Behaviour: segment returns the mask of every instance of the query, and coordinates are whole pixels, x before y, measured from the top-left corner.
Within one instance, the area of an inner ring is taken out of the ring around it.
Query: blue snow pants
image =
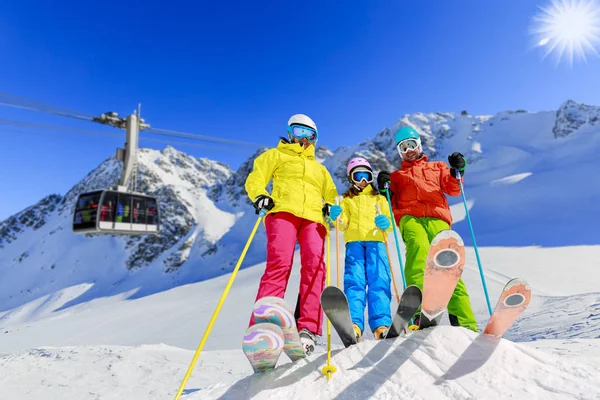
[[[357,241],[346,243],[345,269],[344,276],[344,291],[348,299],[352,322],[358,325],[364,333],[364,314],[367,298],[368,300],[368,321],[372,332],[379,326],[391,326],[391,314],[390,310],[391,296],[390,286],[391,282],[390,271],[385,245],[383,242],[371,241]]]

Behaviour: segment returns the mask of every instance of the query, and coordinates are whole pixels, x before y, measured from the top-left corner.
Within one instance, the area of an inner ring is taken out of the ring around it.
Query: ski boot
[[[360,340],[362,333],[359,326],[357,324],[353,324],[353,329],[355,333],[357,343],[361,341]]]
[[[299,337],[307,356],[314,352],[314,349],[316,345],[316,341],[317,335],[305,328],[303,328],[303,329],[299,331]]]
[[[373,334],[375,338],[375,340],[380,340],[385,338],[389,329],[389,327],[387,326],[378,326],[373,332]]]
[[[413,318],[414,324],[408,326],[408,330],[412,331],[416,331],[419,330],[420,320],[420,314]]]

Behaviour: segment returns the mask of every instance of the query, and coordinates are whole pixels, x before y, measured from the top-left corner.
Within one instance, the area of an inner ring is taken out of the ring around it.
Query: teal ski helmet
[[[400,142],[401,142],[408,139],[414,139],[420,142],[420,137],[417,131],[413,128],[409,126],[405,126],[401,128],[395,133],[395,142],[397,146]]]

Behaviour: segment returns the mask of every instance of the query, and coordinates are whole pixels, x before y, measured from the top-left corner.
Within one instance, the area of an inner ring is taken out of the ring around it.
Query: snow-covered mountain
[[[61,289],[85,283],[92,285],[70,305],[98,297],[131,291],[135,297],[226,273],[232,269],[256,220],[243,186],[255,157],[266,149],[260,149],[235,171],[220,162],[192,157],[168,146],[162,151],[144,149],[139,152],[137,190],[157,196],[160,203],[163,230],[159,236],[120,237],[112,236],[81,236],[71,233],[71,218],[75,200],[80,193],[116,185],[122,166],[111,156],[63,196],[54,194],[0,223],[0,311],[7,310]],[[419,113],[407,115],[365,142],[332,150],[322,147],[317,148],[317,157],[334,175],[340,194],[346,188],[345,167],[348,160],[357,154],[368,158],[377,171],[396,169],[400,161],[393,142],[393,133],[403,125],[413,126],[422,134],[425,151],[430,158],[444,160],[454,151],[461,151],[469,160],[465,178],[465,188],[479,245],[510,246],[599,244],[600,239],[590,221],[600,197],[600,119],[600,108],[568,101],[554,112],[505,111],[492,116],[474,116],[465,111],[458,113]],[[465,222],[461,197],[450,198],[455,218],[454,228],[470,243],[470,232]],[[264,261],[264,232],[261,226],[247,255],[244,266]]]
[[[506,340],[492,341],[460,328],[443,327],[376,344],[366,332],[364,343],[342,351],[339,338],[333,333],[333,363],[339,370],[329,382],[320,375],[326,360],[322,344],[308,360],[281,366],[271,373],[255,377],[239,346],[265,262],[264,229],[260,227],[182,398],[189,399],[289,398],[338,399],[402,397],[444,399],[564,398],[593,399],[600,397],[600,295],[597,288],[600,237],[595,233],[596,205],[600,200],[600,108],[568,101],[555,112],[505,111],[492,116],[446,113],[406,115],[380,133],[355,146],[317,149],[317,157],[334,174],[340,193],[346,187],[345,164],[354,155],[366,156],[377,170],[397,168],[399,159],[393,144],[393,132],[402,125],[412,125],[422,133],[426,153],[433,159],[445,160],[452,151],[461,151],[469,159],[464,186],[493,303],[510,277],[522,277],[530,283],[534,296],[528,310],[505,335]],[[219,162],[193,158],[168,146],[162,151],[144,149],[140,152],[137,190],[158,196],[164,228],[158,237],[78,236],[71,232],[72,210],[78,193],[113,186],[120,175],[121,164],[110,157],[64,195],[52,194],[0,224],[0,398],[63,399],[171,399],[184,375],[256,219],[242,185],[259,150],[235,171]],[[481,330],[489,318],[473,248],[469,247],[463,276]],[[470,235],[461,198],[450,198],[456,229],[469,245]],[[286,297],[293,305],[299,280],[299,257],[297,253]],[[390,246],[392,260],[397,259],[396,246]]]

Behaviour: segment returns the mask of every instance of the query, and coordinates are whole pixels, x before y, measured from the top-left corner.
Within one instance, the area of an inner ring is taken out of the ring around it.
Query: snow
[[[528,397],[550,399],[569,398],[594,399],[600,397],[600,383],[596,380],[600,373],[597,365],[589,365],[537,351],[528,346],[478,335],[467,330],[448,327],[439,327],[432,330],[415,333],[406,338],[382,342],[366,341],[344,351],[336,352],[331,361],[338,369],[329,382],[324,378],[320,369],[326,362],[326,355],[322,354],[279,369],[264,377],[248,377],[227,388],[221,386],[188,398],[192,399],[211,398],[243,398],[268,399],[273,397],[323,399],[366,399],[370,398],[453,399],[482,398],[488,399],[523,398]]]
[[[520,276],[530,284],[534,296],[527,311],[499,341],[447,324],[392,341],[375,342],[367,331],[361,344],[345,350],[336,334],[332,333],[333,363],[338,370],[328,382],[320,372],[326,361],[323,342],[309,359],[292,363],[283,355],[276,371],[255,376],[241,350],[241,340],[264,268],[265,251],[264,226],[260,226],[182,397],[186,399],[270,398],[351,399],[379,398],[454,399],[557,398],[600,399],[600,268],[600,238],[596,232],[594,213],[600,200],[600,108],[567,101],[557,112],[503,112],[490,117],[441,113],[407,115],[372,139],[335,150],[319,149],[318,156],[334,175],[339,191],[345,188],[345,161],[355,154],[365,155],[378,170],[395,168],[398,158],[390,139],[398,125],[409,124],[423,132],[424,145],[432,159],[444,160],[452,151],[461,151],[470,160],[465,175],[465,192],[492,305],[509,279]],[[157,239],[76,236],[70,231],[71,205],[79,192],[109,186],[120,174],[119,164],[110,158],[63,196],[54,195],[0,224],[0,399],[161,399],[174,397],[256,219],[241,187],[251,161],[235,172],[219,162],[191,157],[168,146],[162,152],[147,150],[140,151],[140,184],[144,192],[157,193],[164,205],[165,233]],[[455,228],[467,244],[467,262],[463,278],[470,294],[479,329],[483,331],[489,315],[461,196],[449,198]],[[285,297],[293,306],[296,300],[300,266],[298,253]],[[335,245],[332,249],[332,276],[335,282]],[[390,246],[392,260],[398,260],[395,245]],[[402,283],[399,272],[395,274],[399,288]],[[343,234],[339,242],[343,258]]]
[[[254,376],[240,348],[242,334],[245,329],[264,263],[239,271],[182,399],[248,398],[254,392],[256,400],[273,396],[288,398],[389,398],[400,394],[423,398],[518,398],[521,392],[536,398],[597,398],[600,394],[600,295],[596,292],[600,271],[592,267],[600,255],[600,246],[552,248],[480,248],[488,286],[493,304],[509,277],[521,276],[531,284],[534,295],[530,308],[498,344],[464,329],[449,327],[446,318],[442,326],[388,343],[373,341],[370,332],[359,346],[344,351],[335,331],[332,335],[334,350],[333,363],[339,370],[328,383],[319,372],[326,363],[323,344],[309,360],[292,363],[285,356],[281,357],[282,368],[263,376]],[[27,395],[31,400],[53,397],[87,399],[102,398],[159,399],[172,397],[179,386],[230,275],[178,287],[132,300],[129,293],[98,299],[53,312],[63,300],[58,296],[31,303],[11,312],[24,314],[18,319],[0,314],[0,367],[10,379],[0,380],[0,392],[16,398]],[[482,330],[488,317],[473,249],[469,247],[464,277]],[[294,305],[300,263],[296,261],[286,298]],[[566,267],[577,278],[564,285],[563,271]],[[332,246],[332,276],[335,282],[335,246]],[[86,288],[70,288],[72,295]],[[392,258],[398,256],[391,245]]]
[[[493,185],[498,184],[514,184],[532,175],[532,173],[530,172],[524,172],[526,173],[521,173],[494,180],[490,183]]]

